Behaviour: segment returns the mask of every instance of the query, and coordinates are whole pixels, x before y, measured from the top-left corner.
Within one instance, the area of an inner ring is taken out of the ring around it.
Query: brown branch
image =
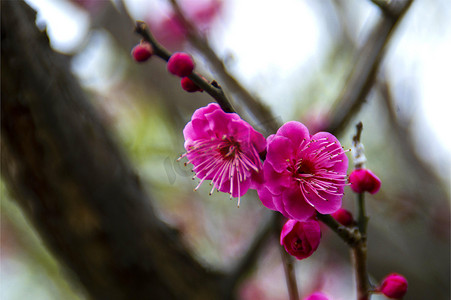
[[[68,59],[52,51],[48,43],[47,35],[38,31],[35,25],[35,13],[22,1],[1,1],[1,46],[1,126],[2,176],[9,189],[49,248],[64,265],[68,267],[84,286],[93,299],[217,299],[221,293],[219,282],[223,278],[221,274],[206,270],[192,257],[176,232],[159,220],[151,204],[152,200],[144,191],[139,179],[102,123],[100,118],[87,99],[78,83],[71,73]]]
[[[278,245],[279,251],[281,255],[281,258],[287,285],[289,300],[295,300],[299,299],[299,294],[294,266],[294,258],[280,245]],[[283,223],[286,219],[281,215],[277,213],[277,222],[273,224],[273,232],[275,236],[275,240],[279,241],[281,232],[283,227]]]
[[[317,214],[317,218],[326,225],[330,228],[345,242],[350,246],[353,247],[357,245],[361,242],[362,237],[360,233],[357,229],[347,227],[342,225],[336,221],[333,217],[329,215],[325,215],[318,213]]]
[[[355,271],[356,284],[357,292],[357,300],[368,300],[370,293],[370,287],[368,278],[367,263],[367,245],[365,240],[361,240],[359,244],[352,248],[352,254]]]
[[[389,41],[396,27],[414,0],[395,0],[388,3],[388,9],[391,13],[382,15],[381,19],[369,35],[365,43],[359,50],[354,67],[351,72],[345,85],[330,114],[332,116],[327,131],[337,135],[345,129],[351,119],[360,108],[374,84],[375,78]]]

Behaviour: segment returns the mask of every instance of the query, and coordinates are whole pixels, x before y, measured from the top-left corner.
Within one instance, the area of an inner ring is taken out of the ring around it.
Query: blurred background
[[[187,51],[194,56],[199,72],[209,80],[220,79],[199,50],[188,42],[186,34],[167,0],[126,0],[122,1],[80,0],[26,0],[38,12],[37,27],[47,30],[53,48],[71,58],[73,69],[93,103],[115,135],[154,197],[161,218],[180,229],[185,239],[199,260],[215,269],[227,269],[245,252],[261,221],[269,214],[252,191],[242,198],[240,208],[224,194],[209,195],[206,186],[195,192],[190,169],[176,160],[184,152],[182,131],[195,109],[213,101],[206,93],[189,94],[182,90],[178,78],[169,74],[163,61],[156,57],[141,65],[133,61],[129,52],[141,38],[133,32],[133,18],[147,22],[158,40],[171,51]],[[391,39],[379,71],[377,82],[360,110],[339,138],[344,148],[350,148],[355,122],[362,121],[364,125],[363,137],[368,165],[382,180],[382,189],[377,195],[367,197],[369,216],[369,270],[374,284],[391,271],[404,274],[410,283],[406,299],[450,299],[450,167],[451,141],[449,137],[451,92],[449,85],[451,62],[451,2],[444,0],[416,0]],[[258,0],[179,0],[182,10],[206,38],[233,76],[272,110],[277,120],[282,123],[292,120],[303,122],[313,131],[323,128],[354,64],[357,50],[365,41],[381,15],[380,10],[370,0],[284,0],[280,1]],[[1,183],[1,299],[63,299],[87,299],[83,290],[47,251]],[[320,248],[311,258],[295,263],[301,296],[320,289],[337,300],[355,298],[354,285],[347,246],[325,227]],[[273,240],[263,248],[254,273],[241,285],[241,299],[287,299],[287,291],[277,241]],[[235,105],[252,124],[259,126],[245,111],[236,95],[229,93]],[[354,210],[354,196],[348,188],[342,206]],[[384,299],[381,295],[372,299]]]

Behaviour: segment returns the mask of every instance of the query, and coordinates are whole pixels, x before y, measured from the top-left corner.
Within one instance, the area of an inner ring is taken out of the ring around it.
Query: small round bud
[[[402,275],[395,273],[393,273],[388,275],[384,278],[380,287],[378,290],[386,296],[390,298],[396,299],[400,299],[401,298],[406,294],[408,285],[407,280]]]
[[[180,52],[176,53],[174,53],[169,59],[167,64],[167,68],[169,72],[175,75],[180,77],[184,77],[188,76],[193,72],[194,68],[194,62],[192,58],[189,54]]]
[[[354,222],[354,220],[352,214],[348,210],[341,208],[335,212],[330,215],[336,220],[336,221],[345,226],[349,226],[353,224]]]
[[[150,43],[146,42],[141,42],[141,43],[137,45],[132,49],[131,53],[134,60],[138,62],[144,62],[148,60],[153,54],[153,49]]]
[[[349,181],[351,184],[351,188],[354,192],[359,193],[368,192],[374,194],[378,192],[381,186],[381,182],[379,178],[373,173],[368,169],[362,168],[360,169],[356,169],[352,171],[349,177]]]
[[[184,90],[191,93],[199,91],[204,91],[194,83],[191,79],[187,77],[183,77],[181,80],[181,85]]]

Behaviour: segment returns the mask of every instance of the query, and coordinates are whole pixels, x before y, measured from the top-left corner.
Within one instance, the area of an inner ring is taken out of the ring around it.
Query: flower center
[[[292,245],[292,249],[296,251],[302,251],[303,249],[302,240],[298,238],[297,239],[293,241]]]
[[[213,193],[214,189],[231,194],[230,198],[238,196],[238,206],[239,204],[241,195],[246,192],[241,190],[241,183],[249,179],[253,172],[260,172],[261,166],[258,154],[253,147],[250,151],[244,152],[241,144],[232,137],[225,136],[221,139],[199,140],[194,142],[189,148],[185,154],[181,156],[189,159],[188,163],[194,164],[193,170],[201,180],[195,189],[196,190],[200,187],[204,180],[211,180],[212,189],[210,195]]]
[[[296,170],[296,175],[303,177],[303,175],[311,175],[313,176],[315,172],[315,168],[313,163],[312,162],[307,160],[303,161],[301,159]]]
[[[334,165],[342,162],[340,156],[344,151],[341,147],[330,141],[326,138],[316,140],[312,139],[308,142],[305,138],[301,143],[298,150],[298,159],[293,160],[291,165],[287,170],[292,173],[293,178],[298,181],[301,192],[306,200],[312,205],[314,205],[308,200],[312,197],[311,193],[323,200],[328,202],[328,194],[333,196],[342,195],[343,191],[342,187],[346,184],[346,174],[344,174],[334,171]]]
[[[224,159],[229,160],[235,158],[235,157],[240,151],[240,145],[232,139],[228,139],[224,140],[225,145],[219,147],[218,151]]]

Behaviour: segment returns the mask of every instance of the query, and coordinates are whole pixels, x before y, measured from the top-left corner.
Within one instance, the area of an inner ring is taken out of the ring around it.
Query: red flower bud
[[[349,181],[351,184],[351,188],[354,192],[359,193],[368,192],[374,194],[378,192],[381,186],[381,182],[379,178],[373,173],[368,169],[360,168],[362,169],[356,169],[352,171],[349,177]]]
[[[167,68],[169,72],[177,76],[181,77],[185,77],[190,75],[194,69],[195,64],[192,58],[189,54],[178,52],[179,53],[174,53],[169,59],[167,64]]]
[[[341,208],[335,212],[331,214],[332,217],[341,224],[345,226],[349,226],[353,224],[354,222],[354,220],[352,214],[348,210]]]
[[[187,77],[183,77],[181,81],[181,85],[184,90],[188,92],[192,92],[203,91],[202,89],[195,84],[192,80]]]
[[[304,259],[312,255],[314,251],[318,248],[321,236],[320,227],[318,221],[312,219],[302,222],[291,219],[285,223],[282,229],[280,239],[280,243],[290,255],[295,256],[298,260]]]
[[[392,274],[387,275],[383,280],[381,285],[379,289],[379,291],[389,298],[400,299],[406,294],[408,285],[407,280],[401,275],[396,273],[392,273]]]
[[[137,45],[132,49],[131,54],[135,61],[139,62],[143,62],[149,59],[153,54],[153,49],[151,45],[147,42],[141,42],[141,43]]]

